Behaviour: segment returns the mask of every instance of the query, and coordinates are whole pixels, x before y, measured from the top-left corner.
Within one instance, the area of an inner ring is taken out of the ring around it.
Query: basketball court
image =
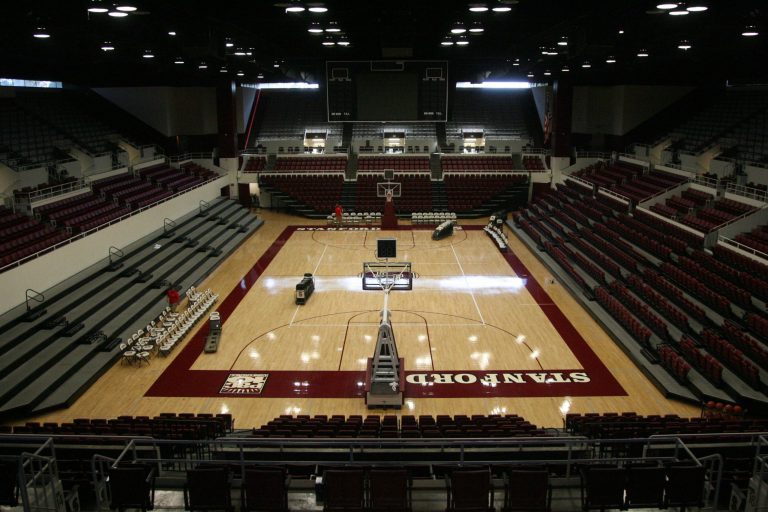
[[[561,426],[564,412],[634,411],[643,414],[665,413],[697,414],[695,407],[664,399],[569,294],[557,283],[548,283],[549,274],[520,242],[512,237],[509,252],[501,252],[478,224],[461,222],[453,235],[437,242],[431,239],[432,229],[402,224],[397,230],[357,227],[342,229],[310,224],[304,219],[266,212],[266,224],[200,286],[212,288],[221,297],[214,307],[223,317],[222,335],[218,353],[202,354],[207,328],[202,326],[166,359],[154,358],[150,366],[140,368],[115,366],[70,408],[45,416],[62,421],[80,416],[151,415],[166,411],[231,412],[241,427],[257,426],[280,414],[370,414],[363,400],[367,361],[374,353],[384,294],[380,289],[363,290],[364,262],[377,262],[377,239],[397,239],[397,262],[411,262],[410,273],[392,270],[388,277],[411,290],[392,290],[388,300],[399,357],[403,359],[405,375],[403,414],[516,413],[543,427]],[[315,292],[305,305],[295,305],[294,288],[306,272],[314,274]]]

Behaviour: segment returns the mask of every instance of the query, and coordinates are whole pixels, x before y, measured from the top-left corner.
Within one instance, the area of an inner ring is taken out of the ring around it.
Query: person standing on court
[[[172,311],[172,312],[176,312],[177,307],[180,297],[178,291],[174,288],[169,288],[167,291],[167,295],[168,303]]]
[[[341,227],[343,211],[342,205],[338,204],[335,206],[335,210],[336,224]]]

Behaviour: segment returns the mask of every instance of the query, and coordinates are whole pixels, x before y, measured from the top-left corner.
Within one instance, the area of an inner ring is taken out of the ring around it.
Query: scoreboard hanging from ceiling
[[[327,118],[329,122],[447,122],[448,61],[399,61],[326,61]]]

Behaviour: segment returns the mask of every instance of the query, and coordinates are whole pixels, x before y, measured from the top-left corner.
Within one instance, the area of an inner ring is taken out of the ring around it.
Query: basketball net
[[[386,202],[392,202],[393,198],[393,192],[391,189],[386,191],[385,198]]]

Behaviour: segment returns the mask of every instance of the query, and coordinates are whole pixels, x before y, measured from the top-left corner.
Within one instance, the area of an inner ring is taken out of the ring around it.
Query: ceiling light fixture
[[[228,71],[226,67],[221,67],[220,69],[220,73],[227,73],[227,71]]]
[[[145,50],[144,54],[141,56],[146,59],[151,59],[155,57],[155,56],[151,50]]]
[[[331,46],[335,46],[335,41],[330,37],[326,37],[324,41],[323,39],[322,45],[330,47]]]
[[[513,66],[518,66],[520,65],[519,58],[518,58],[513,62]]]
[[[138,8],[134,6],[129,4],[119,4],[114,8],[118,11],[125,12],[135,12]]]
[[[551,76],[551,71],[549,70],[545,70],[544,75],[547,76]]]
[[[234,43],[233,42],[230,38],[226,38],[225,41],[225,47],[229,48],[234,47]]]
[[[116,11],[109,11],[108,14],[111,17],[119,18],[123,18],[128,16],[128,12]]]
[[[88,12],[95,13],[106,13],[109,9],[106,8],[101,0],[91,0],[90,5],[87,10]]]
[[[205,62],[201,62],[198,66],[198,69],[204,70],[208,68],[207,64]]]
[[[695,4],[690,6],[689,7],[688,5],[687,10],[691,12],[702,12],[708,10],[708,6],[701,4]]]
[[[678,44],[677,48],[686,51],[692,48],[692,47],[691,43],[687,40],[683,40]]]
[[[461,34],[466,32],[466,28],[462,22],[456,22],[452,27],[450,31],[454,34]]]
[[[676,9],[674,8],[678,7],[678,3],[666,2],[658,4],[657,4],[656,8],[658,9],[665,10]]]
[[[456,45],[459,46],[465,46],[469,44],[469,42],[466,37],[466,36],[463,35],[459,37],[460,38],[456,41]]]
[[[512,11],[511,7],[504,5],[500,5],[492,8],[493,11],[499,13],[504,13]]]
[[[619,29],[618,32],[618,34],[622,35],[626,32],[623,29]]]
[[[257,78],[258,79],[263,79],[264,77],[263,73],[258,73]]]
[[[337,41],[337,45],[339,46],[343,46],[345,47],[350,46],[350,41],[344,36],[343,36]]]
[[[570,70],[568,66],[563,66],[561,70],[563,72],[569,72]]]
[[[474,21],[469,29],[469,32],[472,33],[476,34],[484,32],[484,28],[482,26],[480,22]]]
[[[241,77],[245,76],[245,74],[242,70],[240,70],[235,74],[239,77]]]
[[[178,57],[174,60],[174,64],[180,65],[184,64],[184,61],[182,57]]]
[[[669,11],[669,15],[676,16],[683,16],[688,15],[691,13],[686,8],[684,3],[680,3],[679,6]]]
[[[643,58],[648,57],[649,55],[648,51],[646,49],[642,49],[638,51],[637,56]]]
[[[582,64],[582,68],[591,68],[591,64],[588,60],[583,63]]]
[[[236,56],[246,56],[246,52],[243,48],[239,48],[239,47],[235,49],[234,54]]]
[[[759,35],[759,33],[756,26],[752,25],[747,25],[749,26],[746,26],[741,35],[745,37],[754,37],[758,35]]]
[[[319,22],[312,22],[309,27],[308,30],[309,33],[318,34],[322,33],[323,31],[322,27],[321,27]]]
[[[308,11],[315,13],[324,13],[328,11],[328,8],[324,6],[320,5],[316,5],[308,7]]]
[[[568,38],[564,36],[562,37],[561,37],[557,44],[560,46],[567,46],[568,44]]]
[[[335,21],[330,21],[332,22],[329,22],[328,26],[325,30],[326,32],[331,33],[336,33],[341,32],[341,30],[338,25],[339,24]]]
[[[441,41],[441,45],[444,46],[452,46],[454,43],[452,39],[446,37]]]
[[[527,75],[528,78],[532,78],[534,77],[534,73],[529,71]]]
[[[102,44],[101,49],[101,50],[106,52],[110,51],[114,51],[115,49],[114,45],[110,42],[108,41],[106,41]]]
[[[470,12],[484,12],[488,11],[488,7],[484,4],[470,4],[469,9]]]
[[[611,64],[616,63],[616,58],[613,56],[608,56],[605,61],[606,63]]]
[[[306,9],[305,8],[301,3],[301,2],[294,0],[286,7],[285,12],[288,13],[297,13],[302,12]]]
[[[45,27],[41,26],[40,26],[35,29],[33,33],[33,37],[39,39],[47,39],[51,37],[49,32],[47,31]]]
[[[168,31],[167,34],[172,37],[175,37],[177,34],[177,32],[172,30],[170,31]]]

